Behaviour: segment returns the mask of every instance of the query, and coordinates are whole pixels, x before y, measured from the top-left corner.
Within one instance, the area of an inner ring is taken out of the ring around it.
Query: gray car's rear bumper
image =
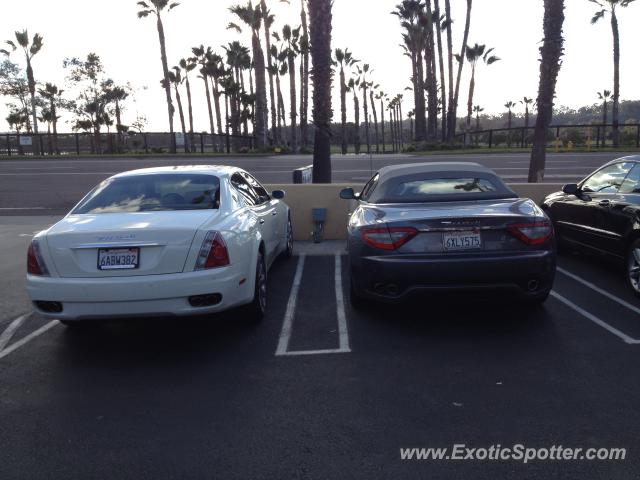
[[[359,294],[391,302],[404,300],[408,296],[415,293],[429,291],[501,290],[510,291],[525,297],[532,297],[543,294],[551,289],[555,272],[555,252],[551,250],[538,250],[536,251],[494,255],[480,254],[440,255],[388,255],[363,257],[351,259],[353,285]]]

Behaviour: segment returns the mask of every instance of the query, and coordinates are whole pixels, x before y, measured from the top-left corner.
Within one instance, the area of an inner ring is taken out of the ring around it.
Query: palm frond
[[[242,29],[240,26],[233,22],[229,22],[229,23],[226,28],[228,30],[234,30],[239,33],[242,33]]]
[[[151,14],[153,12],[150,10],[145,10],[141,11],[138,11],[137,14],[138,18],[144,18]]]
[[[170,11],[176,7],[180,5],[180,3],[178,2],[173,2],[175,3],[170,4],[167,11]]]
[[[601,19],[605,16],[606,10],[605,11],[604,9],[599,11],[592,17],[591,22],[592,25],[595,24]]]

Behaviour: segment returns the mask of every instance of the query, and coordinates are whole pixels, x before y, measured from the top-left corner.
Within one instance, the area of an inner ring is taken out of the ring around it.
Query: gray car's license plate
[[[456,232],[443,232],[443,250],[448,251],[471,250],[482,249],[482,241],[480,231],[460,231]]]

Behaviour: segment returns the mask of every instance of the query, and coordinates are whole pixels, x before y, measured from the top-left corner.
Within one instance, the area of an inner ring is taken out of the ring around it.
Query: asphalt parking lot
[[[636,479],[640,474],[639,408],[640,303],[627,289],[618,266],[598,257],[572,253],[561,256],[553,295],[542,308],[527,310],[499,299],[425,297],[405,305],[358,312],[349,305],[347,259],[340,244],[330,245],[317,255],[308,245],[299,245],[299,256],[275,264],[270,274],[269,313],[262,324],[252,327],[233,311],[209,318],[142,320],[106,323],[74,331],[30,313],[23,291],[24,251],[32,233],[52,218],[3,218],[0,241],[5,253],[0,275],[5,299],[0,317],[0,478],[253,478],[257,479],[376,478],[563,478]],[[462,443],[473,448],[503,445],[627,448],[625,461],[535,461],[525,465],[516,461],[402,461],[399,449],[411,447],[448,447]]]

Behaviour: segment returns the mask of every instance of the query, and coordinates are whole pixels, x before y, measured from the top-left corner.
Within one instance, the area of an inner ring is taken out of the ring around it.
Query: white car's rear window
[[[220,201],[220,180],[217,176],[202,174],[175,174],[152,174],[134,175],[107,179],[95,188],[71,213],[76,214],[89,214],[158,211],[195,210],[218,209]]]

